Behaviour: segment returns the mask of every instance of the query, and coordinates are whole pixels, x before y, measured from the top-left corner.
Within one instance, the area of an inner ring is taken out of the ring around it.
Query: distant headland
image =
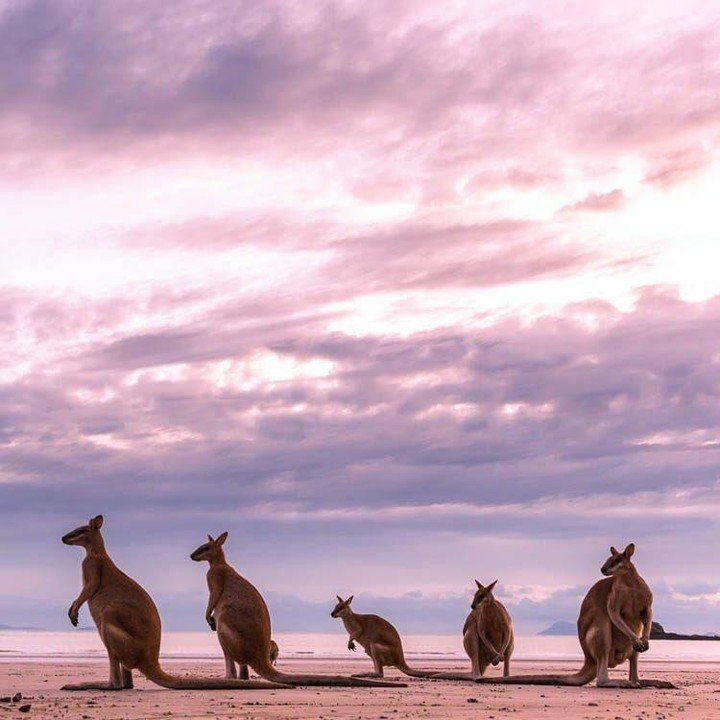
[[[650,639],[675,640],[720,640],[720,636],[716,633],[698,634],[684,634],[666,631],[662,625],[657,622],[653,622],[650,637]],[[577,628],[574,622],[563,620],[559,620],[554,622],[544,630],[538,633],[538,635],[547,636],[572,636],[577,635]]]

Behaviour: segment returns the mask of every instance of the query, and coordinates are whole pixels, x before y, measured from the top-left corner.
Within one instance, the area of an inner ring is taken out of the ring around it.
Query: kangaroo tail
[[[288,688],[288,685],[277,682],[270,682],[266,680],[240,680],[220,678],[205,678],[173,676],[163,671],[158,662],[149,666],[138,668],[149,680],[162,687],[181,690],[243,690],[276,689]]]
[[[474,679],[471,672],[448,671],[444,672],[439,672],[431,673],[430,677],[434,679],[443,679],[456,680],[473,681]]]
[[[402,661],[396,664],[397,669],[407,675],[411,677],[424,678],[430,678],[436,675],[436,671],[429,671],[417,670],[412,668],[408,666],[404,659]]]
[[[319,675],[282,673],[268,662],[258,663],[251,666],[262,677],[273,682],[294,686],[318,686],[341,687],[365,687],[369,688],[376,687],[406,687],[406,684],[387,681],[355,678],[337,675]]]
[[[569,675],[542,675],[510,676],[498,678],[479,678],[475,682],[486,684],[515,684],[559,686],[584,686],[596,677],[596,665],[591,659],[586,658],[583,666],[579,672]]]

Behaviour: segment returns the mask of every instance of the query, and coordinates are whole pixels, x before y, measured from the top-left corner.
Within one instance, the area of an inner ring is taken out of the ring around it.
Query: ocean
[[[96,631],[92,630],[60,631],[34,631],[0,630],[0,663],[61,661],[68,662],[105,661],[106,655]],[[277,633],[274,637],[280,648],[280,659],[345,660],[369,661],[360,647],[356,653],[346,650],[347,635],[342,633],[330,634],[308,633]],[[221,661],[222,657],[216,636],[209,632],[164,632],[161,654],[164,661]],[[514,659],[533,661],[561,661],[582,659],[577,637],[569,636],[516,636]],[[720,663],[720,641],[680,641],[654,640],[643,659],[674,662]],[[428,659],[443,660],[466,660],[460,635],[407,635],[402,638],[408,661]]]

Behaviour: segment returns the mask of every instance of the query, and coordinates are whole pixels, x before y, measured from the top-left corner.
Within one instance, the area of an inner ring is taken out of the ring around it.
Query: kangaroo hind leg
[[[88,682],[64,685],[60,690],[69,691],[87,691],[91,690],[104,691],[116,691],[132,688],[132,680],[130,680],[130,686],[126,684],[124,675],[125,671],[121,666],[120,662],[115,657],[109,657],[110,664],[109,673],[109,682]]]
[[[596,684],[598,688],[638,688],[639,684],[631,679],[626,680],[620,679],[611,679],[609,675],[608,645],[604,643],[600,643],[596,657],[597,665],[597,679]]]
[[[237,679],[237,671],[235,662],[233,658],[227,650],[223,647],[223,651],[225,663],[225,677],[228,679]],[[241,673],[242,671],[242,665],[241,667]]]
[[[121,666],[122,679],[123,689],[133,689],[134,685],[132,675],[132,671],[124,666]]]
[[[375,647],[371,647],[370,651],[370,655],[373,661],[374,667],[374,671],[372,672],[353,674],[352,677],[363,678],[384,678],[383,665],[379,657],[379,649]]]
[[[474,629],[466,632],[463,638],[463,646],[471,662],[471,676],[472,680],[476,680],[482,677],[484,673],[484,668],[480,658],[480,641],[478,636]]]

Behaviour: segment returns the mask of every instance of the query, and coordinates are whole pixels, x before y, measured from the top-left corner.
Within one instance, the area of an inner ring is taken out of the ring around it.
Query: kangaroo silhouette
[[[543,675],[511,676],[500,678],[481,678],[476,682],[570,686],[582,686],[596,679],[597,688],[637,688],[641,687],[674,688],[672,683],[661,680],[641,680],[638,675],[638,654],[648,650],[652,619],[652,592],[631,561],[636,546],[631,543],[621,553],[611,546],[610,556],[600,569],[605,578],[591,586],[582,603],[577,624],[579,641],[584,654],[584,663],[579,672],[569,675]],[[629,659],[629,679],[610,679],[608,669],[615,667]]]
[[[282,684],[260,681],[176,677],[163,671],[159,663],[161,632],[161,620],[156,607],[149,594],[136,582],[118,568],[107,553],[101,531],[103,517],[99,515],[91,519],[88,524],[75,529],[63,536],[62,543],[84,547],[87,552],[82,564],[83,586],[80,594],[70,606],[68,613],[72,625],[77,627],[79,610],[86,601],[109,657],[110,669],[109,683],[91,682],[65,685],[62,690],[123,690],[133,688],[132,670],[137,669],[151,681],[166,688],[199,690],[220,689],[265,689],[288,687]]]
[[[409,676],[425,678],[433,676],[434,672],[416,670],[407,665],[400,635],[391,623],[378,615],[354,613],[350,606],[354,596],[344,600],[338,595],[338,601],[330,615],[334,618],[341,618],[345,627],[349,634],[348,649],[355,651],[355,640],[361,645],[374,664],[374,672],[356,674],[352,677],[362,677],[379,678],[383,677],[384,667],[394,667]]]
[[[209,596],[205,617],[211,629],[216,631],[225,658],[227,675],[231,675],[236,662],[240,667],[249,666],[262,678],[291,685],[370,687],[402,687],[402,684],[364,680],[353,677],[283,673],[273,666],[271,659],[271,622],[267,605],[258,590],[227,563],[222,547],[229,533],[224,532],[215,540],[208,534],[208,542],[198,547],[190,556],[193,561],[207,561],[209,565],[207,576]]]
[[[463,643],[465,650],[471,661],[471,673],[446,672],[433,674],[434,678],[465,680],[476,680],[482,677],[489,665],[497,665],[503,661],[503,675],[508,677],[510,670],[510,659],[514,649],[514,636],[511,618],[502,603],[495,598],[493,592],[498,580],[485,587],[479,581],[475,580],[477,588],[471,604],[471,612],[466,619],[463,629]]]

